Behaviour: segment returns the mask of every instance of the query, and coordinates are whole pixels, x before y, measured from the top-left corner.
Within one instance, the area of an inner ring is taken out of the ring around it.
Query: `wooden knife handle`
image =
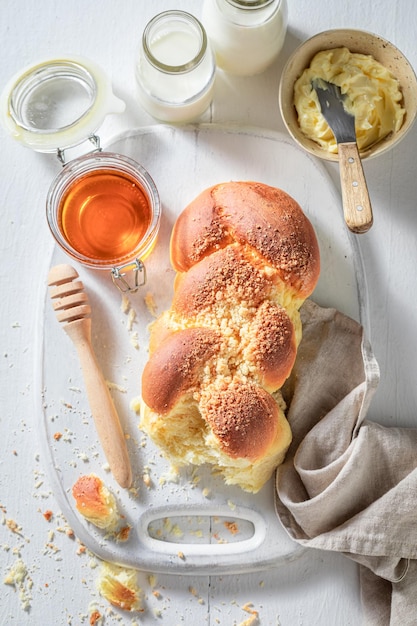
[[[338,143],[338,148],[340,175],[344,216],[346,224],[351,231],[357,233],[364,233],[368,231],[373,223],[373,218],[372,209],[367,186],[358,149],[356,142]]]

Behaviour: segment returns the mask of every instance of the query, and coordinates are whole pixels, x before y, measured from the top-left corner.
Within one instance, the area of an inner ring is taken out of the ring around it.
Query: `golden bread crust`
[[[190,267],[215,250],[226,246],[233,240],[242,245],[249,245],[280,273],[282,280],[295,289],[303,297],[307,297],[312,291],[317,281],[320,270],[318,243],[312,226],[296,201],[283,190],[255,182],[232,182],[216,185],[202,192],[181,214],[174,227],[171,240],[171,261],[175,271],[188,271]]]
[[[220,335],[213,330],[202,328],[191,328],[175,332],[165,338],[158,350],[153,353],[145,366],[142,377],[142,399],[154,410],[162,414],[167,413],[173,406],[179,397],[193,389],[197,384],[199,374],[207,360],[211,358],[219,348],[220,340]]]
[[[257,311],[252,325],[253,337],[246,350],[246,358],[248,362],[253,361],[261,375],[261,386],[271,393],[280,388],[288,377],[293,367],[296,358],[297,348],[297,341],[294,326],[285,309],[278,305],[269,301],[264,301]]]
[[[202,402],[201,407],[206,419],[219,443],[221,450],[233,458],[245,458],[253,461],[265,454],[272,444],[276,436],[278,425],[278,407],[272,396],[256,385],[239,381],[234,381],[227,389],[210,393],[207,402]]]
[[[246,260],[238,248],[233,244],[226,248],[215,252],[193,266],[176,280],[175,291],[172,306],[179,314],[186,316],[192,316],[202,311],[215,308],[220,301],[226,297],[244,302],[251,306],[257,306],[264,300],[266,292],[271,289],[271,281],[256,268],[253,264]]]

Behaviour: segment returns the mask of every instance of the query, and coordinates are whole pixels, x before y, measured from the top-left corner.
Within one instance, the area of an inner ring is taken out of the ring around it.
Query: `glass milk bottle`
[[[173,10],[157,14],[144,29],[136,66],[136,74],[139,101],[145,110],[158,120],[167,122],[180,123],[191,121],[200,116],[208,107],[212,99],[215,74],[215,60],[203,25],[192,15],[182,11]]]
[[[235,75],[248,76],[263,72],[274,60],[278,55],[283,45],[288,21],[286,0],[204,0],[202,20],[216,57],[217,66],[225,71]]]

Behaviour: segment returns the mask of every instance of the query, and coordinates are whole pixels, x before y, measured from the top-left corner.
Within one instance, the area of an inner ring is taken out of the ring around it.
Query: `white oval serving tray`
[[[343,221],[340,195],[323,165],[298,147],[287,136],[259,129],[226,127],[215,125],[176,127],[158,125],[126,133],[114,139],[106,149],[132,157],[149,171],[160,193],[163,213],[160,234],[154,251],[146,261],[147,283],[136,294],[123,297],[112,282],[109,271],[93,270],[74,264],[87,291],[92,307],[93,344],[127,435],[134,476],[133,490],[119,489],[108,470],[94,430],[75,349],[55,318],[47,292],[46,273],[52,265],[72,261],[55,247],[47,260],[40,291],[35,372],[38,426],[44,464],[56,498],[68,522],[79,539],[101,559],[148,571],[184,574],[226,574],[259,570],[285,563],[301,554],[303,549],[290,539],[280,524],[274,509],[274,480],[270,480],[258,494],[249,494],[236,487],[228,487],[206,467],[186,469],[174,478],[167,463],[152,443],[138,428],[139,418],[131,407],[131,401],[140,396],[141,373],[147,358],[148,324],[154,319],[148,304],[151,297],[158,314],[170,305],[174,273],[170,266],[168,250],[171,228],[178,214],[197,194],[210,185],[229,180],[257,180],[283,189],[297,200],[315,227],[320,244],[322,271],[313,299],[321,305],[334,307],[367,325],[366,286],[357,239],[347,229]],[[98,474],[115,495],[130,531],[128,541],[117,541],[87,522],[76,510],[71,490],[78,476],[89,473]]]

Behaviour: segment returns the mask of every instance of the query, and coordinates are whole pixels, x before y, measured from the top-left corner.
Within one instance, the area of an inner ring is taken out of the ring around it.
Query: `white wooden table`
[[[8,625],[88,624],[92,603],[105,615],[105,624],[205,624],[227,626],[240,624],[251,615],[243,608],[251,602],[263,626],[357,625],[361,618],[359,586],[356,566],[340,555],[311,550],[284,567],[234,576],[156,576],[160,597],[154,596],[146,573],[138,574],[146,596],[146,612],[137,617],[111,610],[95,589],[98,561],[67,534],[68,529],[46,476],[36,431],[33,372],[34,343],[38,329],[35,323],[38,289],[51,241],[44,210],[45,196],[57,167],[54,157],[33,152],[18,145],[1,128],[0,177],[2,226],[0,233],[1,326],[0,425],[1,431],[0,478],[0,624]],[[417,281],[416,262],[417,220],[417,173],[415,153],[417,125],[398,148],[364,165],[376,221],[370,232],[360,238],[367,281],[373,347],[381,368],[381,384],[371,409],[371,417],[388,425],[416,425],[417,389],[415,374],[417,366]],[[125,114],[108,117],[100,133],[104,142],[119,132],[155,123],[135,102],[133,64],[138,41],[144,25],[155,13],[170,8],[180,8],[201,16],[200,0],[159,0],[152,3],[143,0],[61,1],[2,0],[0,14],[0,88],[20,68],[40,58],[57,56],[61,53],[80,54],[97,62],[111,76],[116,94],[127,102]],[[347,3],[340,0],[289,0],[289,27],[285,46],[278,61],[265,74],[249,79],[218,75],[214,102],[201,121],[231,123],[285,132],[278,108],[278,81],[284,61],[300,41],[324,29],[346,27],[366,28],[394,42],[417,68],[416,11],[413,0],[367,2],[358,0]],[[25,611],[21,592],[2,582],[8,571],[20,558],[28,570],[23,590],[31,607]],[[337,185],[338,169],[329,164],[328,169]],[[43,513],[49,510],[54,514],[48,522]]]

